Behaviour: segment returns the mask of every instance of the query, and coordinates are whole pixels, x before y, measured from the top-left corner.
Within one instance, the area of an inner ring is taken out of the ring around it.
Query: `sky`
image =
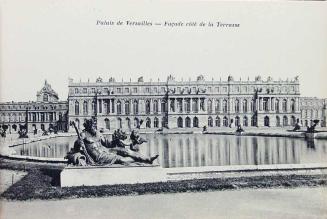
[[[105,81],[114,76],[117,81],[136,81],[138,77],[143,76],[145,81],[165,80],[169,74],[174,75],[177,80],[195,80],[198,75],[204,75],[206,80],[227,80],[228,75],[232,75],[236,80],[254,80],[254,76],[261,75],[264,79],[271,75],[276,81],[280,78],[285,80],[299,76],[301,96],[327,97],[327,89],[325,85],[327,80],[327,3],[316,1],[311,2],[301,1],[238,2],[208,1],[164,1],[150,0],[132,1],[128,0],[116,1],[104,1],[68,0],[64,1],[46,0],[19,1],[15,0],[0,0],[0,101],[23,101],[36,100],[36,92],[41,89],[46,79],[58,93],[61,100],[67,99],[68,91],[68,78],[72,78],[76,81],[93,81],[100,76]],[[163,24],[159,26],[127,26],[126,21],[143,21]],[[208,23],[240,24],[240,27],[207,27]],[[185,25],[181,27],[163,26],[165,22],[181,22]],[[97,25],[97,21],[114,21],[114,25]],[[196,22],[197,26],[193,27],[185,26],[189,22]],[[199,26],[200,22],[204,22],[206,26]],[[123,25],[115,25],[122,20]]]

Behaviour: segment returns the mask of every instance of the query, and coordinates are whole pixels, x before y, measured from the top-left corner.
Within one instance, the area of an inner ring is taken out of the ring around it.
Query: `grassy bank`
[[[327,175],[312,175],[308,176],[302,175],[287,175],[263,176],[213,179],[191,180],[186,180],[175,182],[149,183],[145,184],[123,185],[91,186],[87,186],[64,188],[60,188],[60,173],[65,165],[42,164],[1,159],[0,165],[1,169],[10,169],[14,170],[27,171],[28,174],[2,194],[1,198],[12,200],[48,199],[82,198],[89,197],[99,197],[146,194],[165,193],[190,192],[200,191],[221,190],[231,189],[254,188],[296,187],[305,186],[327,186]]]

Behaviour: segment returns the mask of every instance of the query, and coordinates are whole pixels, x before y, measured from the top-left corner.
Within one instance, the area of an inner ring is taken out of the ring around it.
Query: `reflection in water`
[[[327,162],[327,140],[315,140],[311,142],[301,139],[270,137],[234,136],[210,135],[193,134],[175,135],[159,135],[149,134],[144,137],[149,141],[140,146],[140,152],[149,156],[156,154],[160,154],[159,161],[162,166],[167,168],[174,167],[220,166],[231,165],[251,165],[274,164],[289,164],[308,163]],[[36,142],[29,144],[13,147],[18,152],[16,154],[43,157],[52,157],[63,158],[73,145],[75,137],[59,137],[59,138]]]
[[[313,139],[306,139],[307,144],[307,148],[315,150],[315,140]]]

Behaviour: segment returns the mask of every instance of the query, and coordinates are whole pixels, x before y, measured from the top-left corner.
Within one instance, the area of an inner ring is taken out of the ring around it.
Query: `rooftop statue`
[[[145,156],[138,152],[137,146],[142,143],[147,141],[139,137],[139,136],[136,132],[132,132],[130,142],[127,142],[127,135],[122,131],[118,129],[114,133],[111,141],[104,137],[96,130],[94,122],[91,118],[90,120],[85,120],[83,133],[82,131],[80,134],[74,122],[71,122],[71,126],[72,124],[77,132],[78,138],[75,142],[73,147],[70,152],[68,152],[65,158],[68,159],[68,164],[71,164],[79,166],[94,165],[100,165],[98,166],[117,164],[130,165],[128,164],[135,163],[152,164],[154,160],[158,158],[158,154],[152,157]]]
[[[175,81],[175,77],[174,77],[171,75],[170,74],[167,78],[167,81]]]
[[[198,77],[197,75],[197,81],[204,81],[204,76],[203,75],[199,75]]]
[[[228,77],[228,81],[234,81],[234,80],[233,76],[229,75]]]
[[[99,77],[96,79],[96,83],[100,83],[104,81],[103,80],[101,77]]]
[[[142,76],[138,78],[138,82],[144,82],[144,80],[143,76]]]
[[[262,77],[260,75],[255,77],[255,81],[262,81]]]

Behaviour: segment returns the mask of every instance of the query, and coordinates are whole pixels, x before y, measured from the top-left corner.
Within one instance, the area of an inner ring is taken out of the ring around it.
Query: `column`
[[[177,107],[177,98],[175,98],[174,104],[175,112],[179,111],[178,110]]]
[[[291,102],[290,98],[287,98],[287,112],[288,112],[292,111],[290,109],[290,102]]]
[[[275,98],[273,96],[272,100],[272,104],[271,109],[273,111],[275,111]]]
[[[161,112],[161,99],[158,99],[158,114],[162,113]],[[160,122],[160,124],[161,124],[161,123]]]
[[[272,111],[271,110],[271,97],[269,97],[267,102],[268,106],[268,112]]]
[[[201,99],[199,98],[197,98],[197,112],[201,111],[200,110],[200,103]]]
[[[115,111],[115,107],[114,109],[115,105],[115,99],[111,99],[111,108],[112,110],[111,111],[114,115]]]
[[[107,109],[107,114],[110,114],[111,112],[111,103],[110,99],[107,99],[107,107],[106,111]]]
[[[185,103],[184,102],[184,98],[180,99],[183,100],[181,102],[182,108],[181,106],[182,110],[182,114],[185,110],[184,107],[185,109],[184,105]]]

